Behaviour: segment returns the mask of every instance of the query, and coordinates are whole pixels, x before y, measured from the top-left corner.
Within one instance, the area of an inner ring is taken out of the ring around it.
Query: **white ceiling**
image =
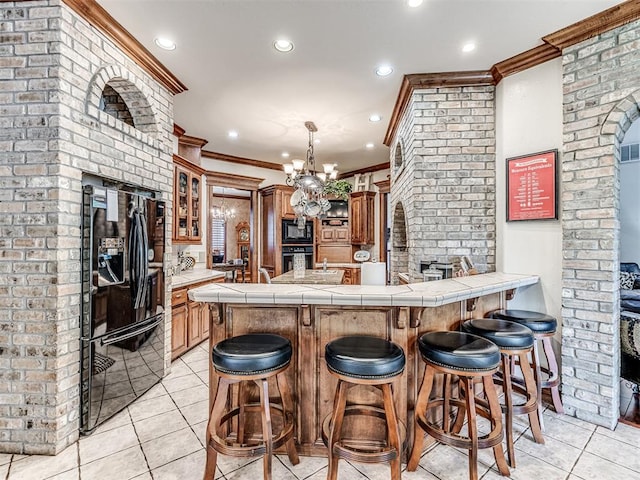
[[[175,122],[186,130],[185,134],[209,140],[205,150],[282,164],[281,152],[288,151],[292,158],[304,158],[308,137],[304,122],[311,119],[317,126],[315,154],[317,163],[336,162],[342,172],[389,161],[389,149],[382,144],[403,76],[409,74],[489,69],[494,64],[541,44],[541,37],[617,4],[620,0],[427,0],[418,8],[408,8],[403,0],[97,0],[101,5],[190,89],[175,97]],[[289,54],[278,53],[271,44],[282,36],[294,41],[295,49]],[[171,37],[178,45],[174,51],[165,51],[153,44],[156,36]],[[394,65],[395,72],[387,78],[377,77],[373,71],[381,62]],[[470,40],[477,43],[476,51],[462,54],[461,46]],[[367,118],[373,113],[380,113],[383,121],[372,124]],[[231,129],[238,130],[239,137],[231,140],[226,134]],[[369,141],[376,145],[370,151],[363,146]]]

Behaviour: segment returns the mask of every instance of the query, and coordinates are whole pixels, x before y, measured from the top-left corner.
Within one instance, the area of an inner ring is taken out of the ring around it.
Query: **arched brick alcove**
[[[104,123],[110,123],[108,115],[154,138],[158,137],[158,127],[156,118],[149,100],[153,95],[146,85],[140,82],[138,78],[122,67],[117,65],[109,65],[99,69],[90,82],[86,100],[86,110],[89,115],[97,118]],[[130,115],[131,122],[125,121],[109,109],[105,110],[104,105],[105,96],[109,96],[114,91],[125,104]]]
[[[397,273],[405,273],[409,271],[409,248],[407,238],[407,230],[405,210],[401,202],[397,202],[393,211],[391,241],[392,239],[391,261],[392,283],[398,283]]]

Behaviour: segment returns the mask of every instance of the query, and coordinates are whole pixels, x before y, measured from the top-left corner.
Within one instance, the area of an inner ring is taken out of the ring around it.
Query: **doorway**
[[[245,281],[256,281],[257,277],[258,225],[258,202],[257,193],[259,185],[264,179],[231,174],[207,172],[206,177],[208,193],[206,253],[207,257],[207,268],[215,268],[214,263],[227,263],[237,261],[246,262]],[[223,215],[233,209],[234,214]]]
[[[640,428],[640,276],[637,272],[640,264],[640,199],[637,194],[640,183],[640,119],[636,119],[628,129],[620,145],[620,214],[620,239],[619,252],[621,268],[620,283],[621,310],[620,317],[621,355],[620,406],[620,421]]]

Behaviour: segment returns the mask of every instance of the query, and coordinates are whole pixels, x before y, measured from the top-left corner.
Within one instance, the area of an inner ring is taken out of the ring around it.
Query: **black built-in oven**
[[[284,273],[293,270],[294,256],[296,254],[303,254],[305,258],[305,269],[313,269],[313,245],[305,246],[282,246],[282,272]]]
[[[313,245],[314,241],[313,234],[313,220],[306,221],[301,226],[297,220],[282,219],[282,245]]]

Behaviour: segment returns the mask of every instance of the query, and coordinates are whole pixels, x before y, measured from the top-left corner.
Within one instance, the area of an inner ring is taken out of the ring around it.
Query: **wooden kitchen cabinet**
[[[172,308],[172,360],[188,350],[188,330],[187,326],[188,314],[187,304],[183,304]]]
[[[360,268],[344,268],[344,275],[342,284],[347,285],[360,285]]]
[[[366,191],[352,192],[350,196],[349,209],[350,213],[349,216],[351,231],[351,245],[371,245],[375,243],[375,192]]]
[[[316,247],[316,263],[322,263],[326,257],[328,263],[352,263],[351,249],[351,245],[341,245],[323,244]]]
[[[320,228],[319,243],[324,244],[328,243],[332,244],[336,243],[341,244],[349,244],[350,240],[350,231],[348,226],[344,227],[344,226],[323,226]]]
[[[292,219],[296,217],[296,215],[291,204],[291,199],[294,189],[287,187],[286,189],[282,189],[281,192],[282,197],[281,204],[281,214],[282,218],[287,218]]]
[[[201,203],[203,194],[202,181],[203,169],[196,165],[177,155],[174,155],[174,174],[173,239],[174,243],[187,244],[200,244],[204,223],[201,217],[202,212]]]
[[[189,289],[215,282],[215,281],[206,281],[175,289],[172,294],[172,361],[176,358],[200,343],[209,337],[209,330],[210,316],[208,304],[203,302],[195,302],[188,299],[187,293]]]
[[[266,269],[271,277],[282,274],[282,218],[294,218],[294,214],[290,204],[290,199],[294,189],[285,185],[273,185],[260,190],[261,202],[261,229],[260,233],[261,241],[261,265],[257,265]]]

